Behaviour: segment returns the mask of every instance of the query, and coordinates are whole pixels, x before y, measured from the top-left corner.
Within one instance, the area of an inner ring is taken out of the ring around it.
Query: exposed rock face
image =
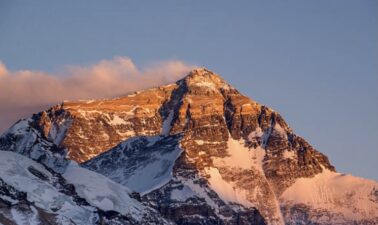
[[[59,172],[64,170],[68,163],[66,157],[81,163],[84,167],[104,175],[134,191],[133,196],[156,210],[165,218],[180,224],[327,224],[321,215],[326,215],[329,221],[348,224],[359,223],[373,224],[378,219],[378,204],[374,192],[378,187],[376,182],[346,177],[337,173],[325,155],[316,150],[302,138],[296,135],[277,112],[244,96],[215,73],[205,69],[197,69],[181,80],[173,84],[143,91],[115,99],[72,102],[67,102],[35,115],[27,122],[28,126],[21,132],[10,131],[0,137],[0,149],[14,151],[28,156]],[[308,184],[315,193],[327,193],[320,196],[321,203],[304,196],[293,198],[293,192],[303,191],[302,186]],[[352,211],[339,205],[346,197],[357,204]],[[37,147],[33,144],[25,146],[18,140],[28,140],[27,143],[50,143]],[[343,210],[332,210],[335,206]],[[353,188],[347,188],[353,183]],[[369,205],[369,211],[364,205]]]
[[[68,158],[72,159],[78,162],[83,162],[113,147],[122,141],[130,137],[142,135],[154,135],[159,134],[162,124],[162,119],[159,111],[161,106],[170,96],[175,85],[163,87],[132,94],[122,98],[108,100],[73,102],[66,102],[60,105],[53,107],[49,110],[35,115],[33,119],[37,121],[35,125],[43,133],[46,138],[51,140],[56,144],[68,149]]]

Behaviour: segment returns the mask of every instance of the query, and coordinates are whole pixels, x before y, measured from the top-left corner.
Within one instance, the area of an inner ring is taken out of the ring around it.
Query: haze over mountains
[[[246,97],[215,73],[203,68],[192,70],[185,78],[171,84],[141,91],[114,99],[66,102],[19,121],[0,137],[0,222],[7,224],[39,224],[102,224],[306,224],[378,224],[378,182],[338,173],[326,156],[312,147],[307,141],[295,134],[279,113]]]

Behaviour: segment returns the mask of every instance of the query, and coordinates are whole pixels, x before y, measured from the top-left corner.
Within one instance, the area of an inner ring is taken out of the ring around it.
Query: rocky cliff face
[[[161,106],[171,95],[175,85],[171,85],[128,95],[129,96],[116,99],[94,101],[66,102],[34,116],[34,126],[41,131],[44,137],[52,141],[57,145],[68,149],[67,157],[78,162],[83,162],[113,147],[122,141],[134,136],[159,134],[162,126],[162,119],[160,111]]]
[[[326,156],[316,150],[302,138],[296,135],[277,112],[241,94],[218,75],[206,69],[196,69],[183,79],[173,84],[139,92],[115,99],[72,102],[67,102],[35,115],[21,126],[25,131],[16,131],[17,126],[0,137],[0,149],[15,151],[30,157],[59,172],[64,172],[70,159],[80,163],[84,167],[101,174],[135,191],[134,197],[144,204],[157,210],[165,218],[177,224],[282,224],[372,223],[378,222],[377,183],[336,173]],[[35,144],[25,146],[25,140],[40,144],[47,143],[41,147],[31,147]],[[306,192],[306,188],[313,191],[312,198],[297,193]],[[343,204],[347,200],[356,203],[353,208]]]

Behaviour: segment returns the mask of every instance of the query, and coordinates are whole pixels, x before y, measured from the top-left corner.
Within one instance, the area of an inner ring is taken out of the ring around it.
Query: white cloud
[[[181,61],[162,61],[140,69],[139,70],[129,57],[116,57],[111,60],[103,60],[93,65],[84,67],[80,66],[72,66],[68,67],[64,70],[64,74],[52,74],[40,71],[30,71],[26,70],[18,71],[8,71],[5,65],[0,60],[0,133],[21,117],[27,116],[39,109],[40,110],[49,105],[58,103],[64,100],[71,100],[113,97],[123,95],[129,92],[173,82],[184,76],[193,66],[188,65]]]

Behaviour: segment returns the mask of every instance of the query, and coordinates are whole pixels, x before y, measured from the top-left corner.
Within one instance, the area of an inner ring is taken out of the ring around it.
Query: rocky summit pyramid
[[[277,112],[244,96],[218,75],[204,68],[192,70],[186,77],[173,84],[133,93],[123,97],[112,99],[71,102],[65,102],[18,122],[0,137],[0,185],[0,222],[4,224],[16,224],[21,220],[53,224],[152,224],[213,225],[278,224],[378,224],[378,182],[336,172],[326,156],[315,149],[301,137],[297,136]]]

